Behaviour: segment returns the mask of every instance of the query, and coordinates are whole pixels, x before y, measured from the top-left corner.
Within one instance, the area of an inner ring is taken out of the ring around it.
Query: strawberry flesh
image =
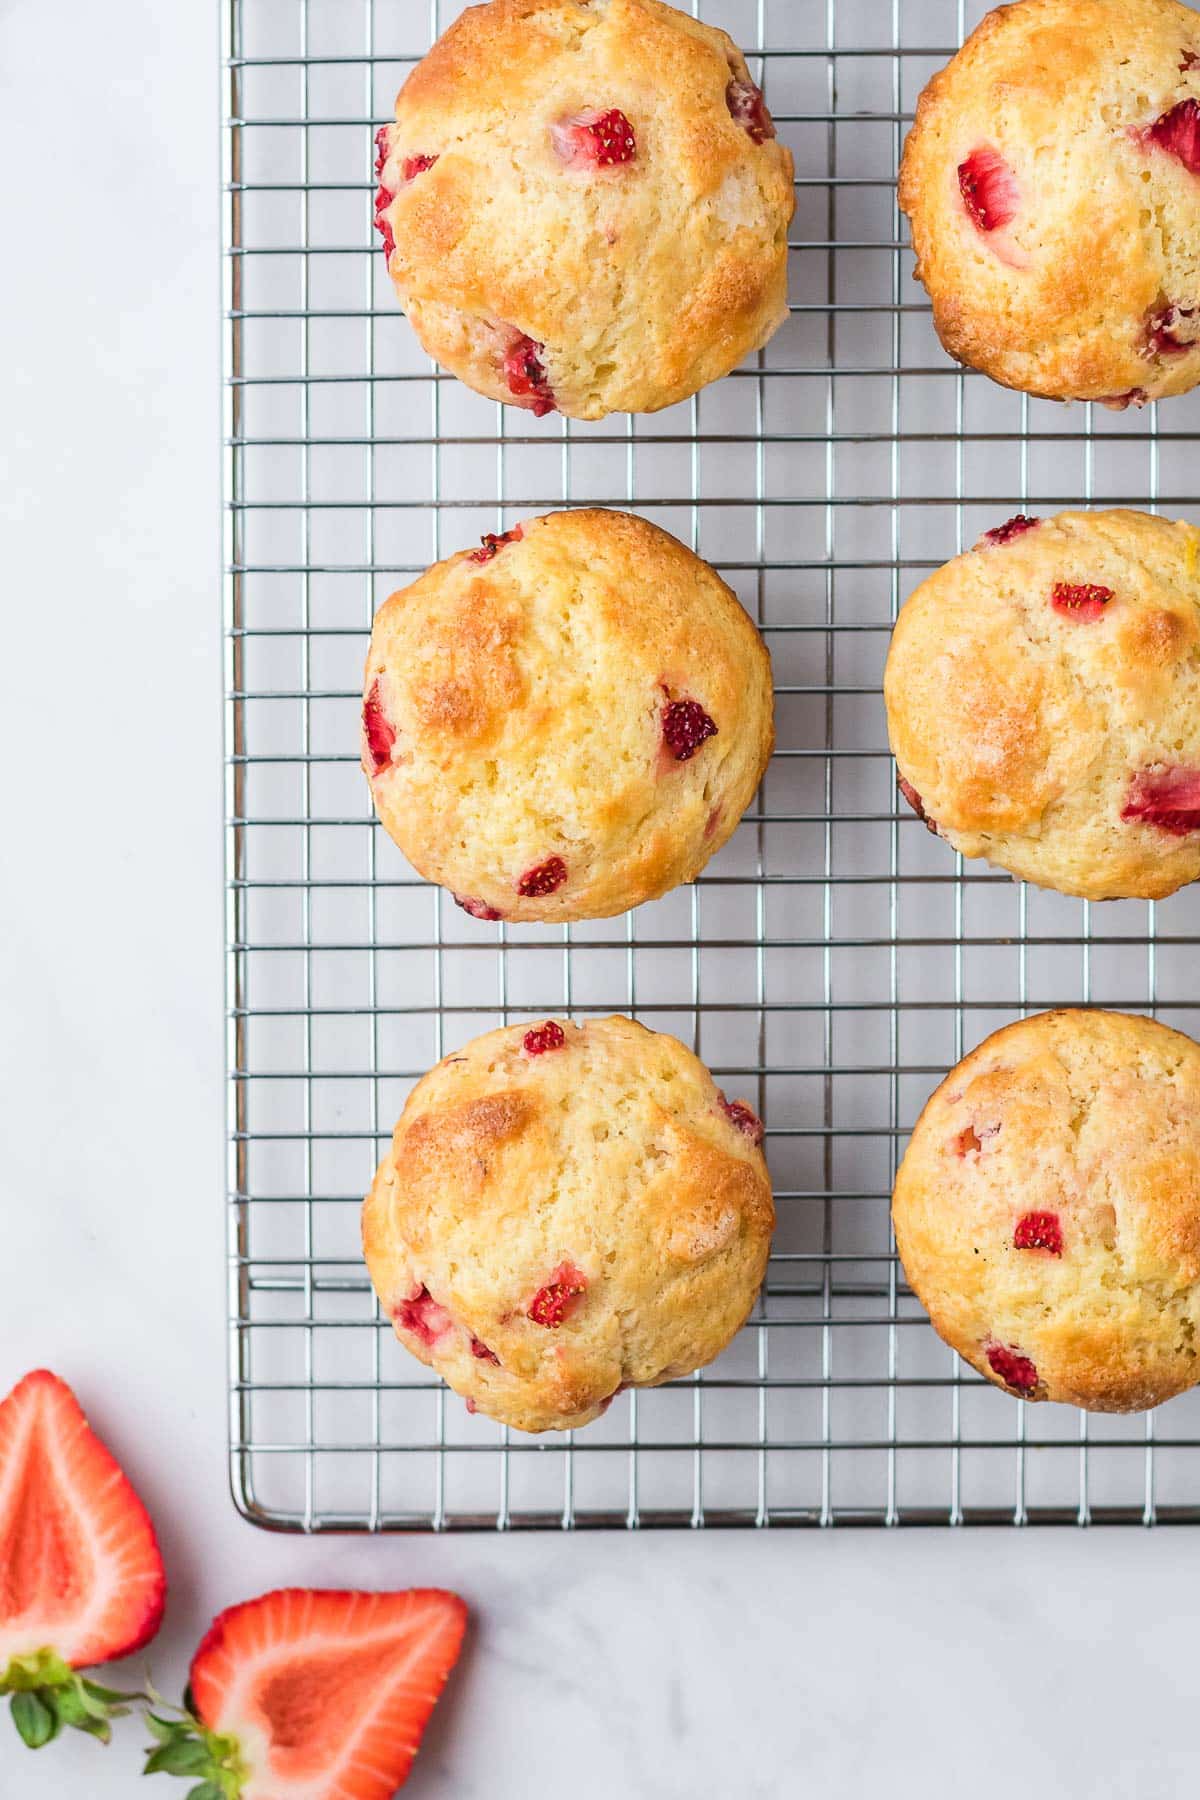
[[[964,205],[972,221],[981,232],[988,233],[1006,227],[1016,216],[1019,203],[1019,193],[1012,169],[996,150],[988,146],[982,146],[970,154],[958,168],[958,182]]]
[[[1190,96],[1162,115],[1141,134],[1144,141],[1155,146],[1176,157],[1191,174],[1200,176],[1200,102]]]
[[[438,161],[438,154],[426,154],[422,153],[405,158],[402,165],[403,180],[407,183],[411,183],[418,175],[431,169]]]
[[[375,197],[374,225],[381,235],[385,257],[389,262],[395,247],[395,239],[388,210],[395,198],[394,194],[380,184]]]
[[[481,900],[456,894],[452,896],[456,905],[473,918],[485,922],[497,922],[504,916]]]
[[[515,403],[533,412],[536,417],[543,417],[556,409],[555,396],[547,378],[543,361],[544,346],[526,335],[520,334],[511,345],[504,357],[504,371],[510,393]]]
[[[718,732],[718,727],[700,704],[692,699],[682,699],[668,702],[663,711],[662,726],[663,739],[672,757],[679,762],[690,760],[700,746]]]
[[[154,1530],[143,1505],[109,1451],[93,1433],[71,1389],[52,1373],[41,1369],[26,1376],[0,1405],[0,1684],[13,1659],[51,1650],[70,1668],[84,1668],[135,1653],[155,1636],[163,1616],[167,1585]]]
[[[776,137],[776,129],[760,88],[748,79],[734,78],[726,88],[726,101],[728,109],[735,122],[745,130],[753,142],[760,144]]]
[[[1004,544],[1032,529],[1036,528],[1042,521],[1037,517],[1021,514],[1017,514],[999,526],[985,532],[980,540],[980,546],[996,547]]]
[[[1122,820],[1152,825],[1173,836],[1185,836],[1200,829],[1200,771],[1178,766],[1161,766],[1137,772],[1132,778],[1121,815]]]
[[[567,880],[567,869],[563,860],[555,855],[544,863],[526,871],[517,884],[517,891],[523,897],[543,897],[552,894]]]
[[[373,684],[363,707],[363,730],[372,765],[372,772],[376,775],[389,766],[397,732],[384,713],[380,691],[380,684],[378,677]]]
[[[1146,350],[1149,355],[1170,356],[1186,353],[1200,345],[1200,308],[1184,308],[1170,304],[1150,315],[1146,325]]]
[[[467,1611],[458,1596],[438,1590],[379,1593],[285,1590],[233,1607],[215,1619],[191,1663],[189,1686],[192,1711],[202,1729],[234,1744],[235,1758],[246,1770],[245,1785],[232,1789],[216,1778],[229,1762],[188,1763],[191,1778],[208,1777],[219,1791],[284,1800],[311,1800],[314,1795],[338,1796],[338,1800],[389,1800],[408,1774],[429,1717],[461,1649]]]
[[[628,164],[635,160],[637,153],[636,137],[632,126],[623,112],[615,108],[604,112],[589,111],[564,118],[551,125],[551,135],[555,150],[565,166],[575,168],[605,168]]]
[[[1040,1383],[1035,1363],[1015,1349],[997,1343],[986,1348],[986,1356],[989,1366],[1009,1388],[1023,1395],[1031,1394]]]
[[[561,1026],[555,1021],[548,1021],[541,1026],[531,1029],[524,1034],[523,1047],[529,1056],[538,1056],[565,1046],[565,1034]]]
[[[503,534],[485,534],[481,540],[481,547],[470,553],[469,560],[480,565],[486,564],[495,558],[501,548],[523,538],[523,528],[518,525]]]
[[[940,835],[940,830],[936,822],[928,815],[921,796],[914,786],[901,776],[897,776],[897,784],[900,792],[917,817],[933,835]]]
[[[722,1111],[731,1124],[740,1132],[748,1137],[756,1145],[761,1145],[765,1135],[764,1125],[748,1104],[740,1100],[730,1101],[721,1095],[720,1104]]]
[[[472,1355],[475,1359],[486,1361],[499,1367],[499,1357],[484,1343],[476,1337],[472,1335],[470,1347]]]
[[[449,1312],[433,1299],[426,1287],[421,1286],[416,1295],[400,1302],[393,1315],[395,1325],[428,1347],[432,1347],[453,1328],[453,1321]]]
[[[1073,584],[1059,581],[1053,584],[1051,592],[1051,604],[1054,610],[1080,621],[1092,622],[1102,617],[1114,597],[1114,591],[1107,587],[1094,584]]]
[[[1014,1231],[1014,1248],[1020,1250],[1044,1250],[1057,1257],[1062,1257],[1063,1241],[1060,1219],[1056,1213],[1044,1211],[1034,1211],[1023,1215],[1018,1221]]]
[[[573,1264],[564,1261],[554,1272],[549,1282],[536,1292],[527,1310],[527,1316],[534,1323],[550,1329],[559,1329],[588,1288],[587,1279]]]

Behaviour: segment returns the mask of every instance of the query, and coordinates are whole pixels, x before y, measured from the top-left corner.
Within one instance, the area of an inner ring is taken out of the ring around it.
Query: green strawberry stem
[[[10,1707],[13,1723],[26,1746],[37,1750],[57,1738],[63,1729],[76,1729],[107,1743],[111,1738],[111,1720],[125,1716],[145,1697],[138,1693],[125,1693],[100,1685],[70,1668],[53,1650],[47,1649],[13,1659],[0,1677],[0,1695],[11,1695]]]

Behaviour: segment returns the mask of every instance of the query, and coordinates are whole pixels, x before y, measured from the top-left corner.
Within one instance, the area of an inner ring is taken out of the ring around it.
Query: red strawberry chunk
[[[1094,584],[1073,584],[1060,581],[1053,584],[1051,592],[1051,602],[1053,609],[1077,620],[1091,622],[1100,618],[1114,597],[1114,591],[1108,587]]]
[[[718,732],[718,727],[701,705],[693,699],[683,699],[668,702],[663,711],[662,730],[665,743],[674,759],[681,762],[689,760],[702,744]]]
[[[536,417],[543,417],[556,409],[555,396],[547,378],[542,358],[545,347],[522,333],[507,351],[504,360],[504,370],[510,393],[516,403],[533,412]]]
[[[1032,1393],[1040,1383],[1035,1363],[1016,1349],[998,1344],[986,1347],[985,1354],[990,1367],[1009,1388],[1023,1395]]]
[[[1013,1238],[1014,1248],[1020,1250],[1044,1250],[1057,1257],[1062,1257],[1063,1241],[1060,1219],[1056,1213],[1044,1211],[1035,1211],[1024,1214],[1017,1222]]]
[[[432,1347],[453,1328],[453,1321],[449,1312],[433,1299],[426,1287],[422,1285],[416,1295],[400,1302],[393,1315],[395,1324],[427,1347]]]
[[[730,1101],[722,1094],[720,1100],[721,1109],[733,1127],[749,1138],[756,1145],[761,1145],[765,1135],[765,1128],[762,1122],[747,1103],[740,1100]]]
[[[1120,394],[1101,397],[1096,402],[1112,410],[1122,411],[1131,406],[1139,409],[1149,402],[1148,390],[1138,387],[1126,391]]]
[[[1184,836],[1200,830],[1200,770],[1177,766],[1160,766],[1136,772],[1131,780],[1121,818],[1127,822],[1138,822],[1156,827],[1171,835]]]
[[[438,154],[426,154],[422,153],[405,158],[402,164],[402,170],[403,178],[406,183],[411,183],[418,175],[427,171],[435,165],[439,159]]]
[[[1006,227],[1016,217],[1019,204],[1019,192],[1013,170],[994,148],[981,145],[958,168],[959,189],[968,214],[979,230],[987,233]]]
[[[937,823],[927,814],[922,797],[912,784],[902,777],[898,776],[897,783],[899,790],[916,815],[933,835],[941,836]]]
[[[516,891],[523,897],[543,897],[552,894],[567,880],[567,869],[563,859],[554,855],[544,863],[527,871],[519,880]]]
[[[1042,522],[1039,518],[1022,514],[1017,514],[999,526],[985,532],[979,542],[979,547],[994,547],[1002,545],[1038,526]]]
[[[1200,65],[1200,53],[1187,48],[1182,54],[1180,65],[1180,71],[1186,73]]]
[[[1150,315],[1146,324],[1146,350],[1149,355],[1168,356],[1183,354],[1200,345],[1200,309],[1169,305]]]
[[[162,1620],[166,1588],[163,1565],[149,1516],[117,1462],[91,1430],[72,1390],[54,1374],[40,1369],[24,1377],[0,1405],[0,1681],[13,1660],[49,1651],[71,1668],[84,1668],[134,1653],[154,1637]]]
[[[1200,102],[1189,96],[1161,116],[1141,134],[1144,141],[1157,147],[1176,157],[1190,173],[1200,176]]]
[[[214,1791],[283,1800],[311,1800],[314,1795],[346,1800],[389,1800],[408,1774],[429,1717],[461,1650],[467,1609],[456,1595],[435,1589],[392,1593],[284,1590],[235,1606],[217,1617],[192,1660],[189,1682],[192,1710],[205,1731],[233,1741],[235,1751],[199,1736],[185,1740],[210,1750],[210,1758],[184,1764],[193,1781],[206,1776]],[[246,1767],[235,1789],[223,1772],[233,1761]]]
[[[496,922],[501,920],[503,916],[500,912],[490,907],[481,900],[456,894],[452,896],[456,905],[472,917],[484,922]]]
[[[635,160],[637,153],[636,137],[632,125],[623,112],[615,108],[604,112],[590,111],[562,118],[551,126],[551,137],[556,151],[566,167],[604,168],[627,164]]]
[[[376,176],[381,182],[383,170],[390,156],[390,141],[392,126],[384,125],[377,130],[374,140],[377,153],[374,167]]]
[[[550,1329],[559,1329],[586,1291],[588,1283],[585,1275],[569,1262],[564,1262],[555,1270],[548,1283],[536,1292],[527,1310],[527,1316],[532,1322]]]
[[[377,190],[375,201],[374,226],[381,234],[385,257],[389,262],[395,247],[395,238],[388,210],[396,197],[382,185]]]
[[[777,136],[776,129],[760,88],[748,79],[734,78],[726,88],[726,101],[728,109],[735,122],[743,128],[755,143],[760,144]]]
[[[472,1335],[470,1347],[472,1355],[475,1359],[486,1361],[499,1367],[500,1359],[488,1346],[476,1337]]]
[[[481,540],[481,548],[470,553],[470,561],[482,565],[494,559],[503,546],[522,540],[524,530],[518,525],[502,535],[485,534]]]
[[[529,1056],[538,1056],[565,1046],[565,1034],[561,1026],[555,1021],[548,1021],[541,1026],[531,1029],[524,1034],[523,1047]]]
[[[384,712],[380,691],[380,682],[377,677],[371,688],[363,707],[363,732],[372,764],[372,773],[377,775],[390,765],[392,751],[396,741],[396,731]]]

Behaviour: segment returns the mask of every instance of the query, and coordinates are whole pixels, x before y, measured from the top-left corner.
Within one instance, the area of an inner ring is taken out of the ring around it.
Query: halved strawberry
[[[163,1615],[166,1587],[162,1561],[149,1517],[123,1472],[90,1427],[71,1389],[52,1373],[41,1369],[26,1376],[0,1405],[0,1693],[12,1693],[14,1721],[31,1748],[51,1740],[65,1724],[107,1739],[109,1720],[125,1697],[82,1680],[72,1672],[134,1653],[156,1634]]]
[[[231,1800],[388,1800],[406,1780],[429,1717],[460,1652],[466,1621],[465,1604],[453,1593],[430,1589],[394,1593],[282,1590],[231,1608],[216,1618],[191,1661],[188,1711],[178,1720],[150,1715],[158,1745],[148,1756],[145,1773],[176,1773],[200,1784],[192,1791]]]

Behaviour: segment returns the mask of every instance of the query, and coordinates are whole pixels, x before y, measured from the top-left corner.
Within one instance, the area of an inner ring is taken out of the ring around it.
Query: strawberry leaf
[[[226,1800],[226,1793],[224,1789],[212,1781],[205,1781],[189,1791],[186,1800]]]
[[[58,1734],[60,1727],[58,1716],[35,1691],[23,1689],[12,1694],[11,1711],[14,1724],[24,1743],[31,1749],[39,1749],[53,1740]]]
[[[211,1772],[212,1760],[208,1746],[198,1738],[182,1737],[162,1744],[148,1756],[144,1773],[149,1774],[161,1772],[177,1775],[207,1775]]]

